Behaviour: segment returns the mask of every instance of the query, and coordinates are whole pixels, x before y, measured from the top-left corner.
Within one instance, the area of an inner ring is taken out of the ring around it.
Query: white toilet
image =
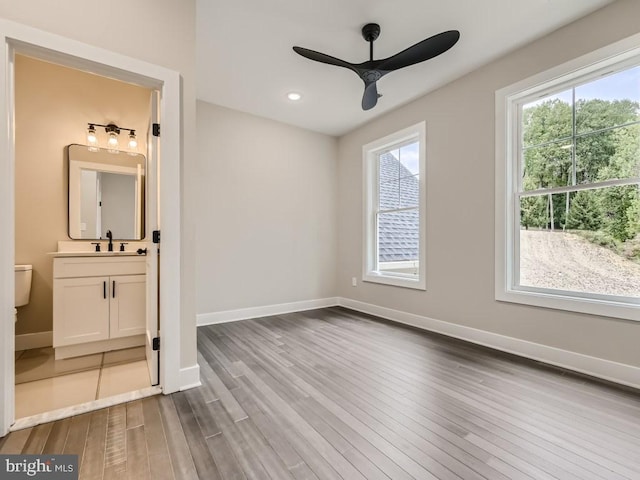
[[[32,279],[32,265],[15,265],[15,307],[14,311],[15,321],[17,321],[17,308],[29,304]]]

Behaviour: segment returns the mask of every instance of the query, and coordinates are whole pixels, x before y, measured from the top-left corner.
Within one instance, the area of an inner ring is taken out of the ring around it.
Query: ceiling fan
[[[319,62],[351,69],[364,81],[365,87],[362,103],[363,110],[368,110],[374,107],[377,103],[378,98],[382,96],[377,91],[376,82],[385,75],[393,71],[428,60],[445,52],[454,46],[460,38],[460,32],[456,30],[446,31],[428,38],[388,58],[376,60],[373,59],[373,43],[378,37],[380,33],[380,25],[373,23],[368,23],[362,29],[362,36],[370,45],[370,60],[358,64],[354,64],[325,54],[294,45],[293,50],[304,57]]]

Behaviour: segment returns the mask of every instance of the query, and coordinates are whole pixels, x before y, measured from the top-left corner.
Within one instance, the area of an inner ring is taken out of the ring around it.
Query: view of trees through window
[[[640,66],[600,78],[524,105],[522,111],[521,185],[519,191],[520,213],[520,285],[608,295],[640,297]]]

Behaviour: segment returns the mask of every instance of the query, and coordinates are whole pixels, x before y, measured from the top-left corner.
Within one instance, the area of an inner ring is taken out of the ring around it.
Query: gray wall
[[[494,128],[495,90],[626,37],[640,32],[640,0],[621,0],[547,36],[370,123],[342,137],[339,142],[339,235],[338,290],[340,296],[467,326],[622,363],[640,366],[639,323],[498,302],[494,301]],[[351,277],[361,275],[362,241],[362,145],[425,119],[427,130],[427,292],[361,282],[355,289],[351,285]]]
[[[330,297],[335,296],[337,245],[337,176],[337,142],[335,138],[199,101],[197,107],[199,180],[197,186],[199,197],[197,247],[197,310],[200,314]]]

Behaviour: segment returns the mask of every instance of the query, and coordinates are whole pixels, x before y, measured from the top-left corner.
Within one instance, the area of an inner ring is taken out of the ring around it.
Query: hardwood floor
[[[413,479],[554,479],[640,479],[640,394],[477,346],[382,321],[340,307],[198,328],[198,351],[203,387],[167,396],[158,396],[13,433],[0,441],[0,453],[79,453],[82,479],[130,478],[135,479]]]

